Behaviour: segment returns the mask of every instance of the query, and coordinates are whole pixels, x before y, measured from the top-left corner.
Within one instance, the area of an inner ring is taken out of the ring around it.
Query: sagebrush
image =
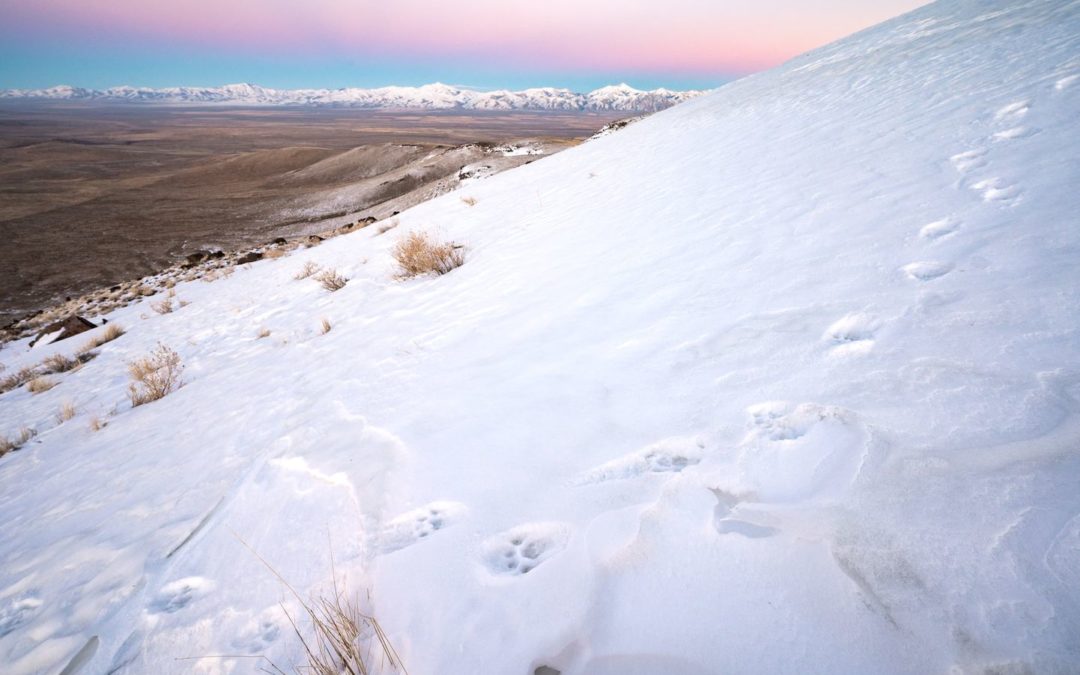
[[[183,367],[179,354],[160,342],[152,353],[128,364],[129,374],[133,381],[129,386],[129,397],[134,408],[160,399],[182,386],[181,374]]]

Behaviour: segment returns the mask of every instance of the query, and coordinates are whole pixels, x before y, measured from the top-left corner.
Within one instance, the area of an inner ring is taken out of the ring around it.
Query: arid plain
[[[536,158],[530,155],[493,152],[491,145],[534,141],[546,154],[574,144],[627,113],[527,113],[388,112],[303,108],[240,108],[141,106],[5,105],[0,110],[0,325],[70,296],[153,273],[199,248],[230,249],[317,231],[329,219],[355,215],[382,217],[450,188],[463,167],[480,164],[495,172]]]

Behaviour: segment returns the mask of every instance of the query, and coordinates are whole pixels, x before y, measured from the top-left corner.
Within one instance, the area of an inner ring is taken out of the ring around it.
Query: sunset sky
[[[584,90],[623,81],[638,87],[705,88],[779,64],[793,56],[926,3],[922,0],[754,0],[547,0],[539,3],[508,0],[155,0],[0,0],[0,88],[41,87],[63,84],[99,88],[122,84],[158,87],[180,85],[209,86],[246,81],[277,88],[412,85],[437,81],[480,88],[555,86]]]

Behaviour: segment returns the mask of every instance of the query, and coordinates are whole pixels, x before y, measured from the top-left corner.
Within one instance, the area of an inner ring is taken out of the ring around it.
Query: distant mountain
[[[656,112],[700,95],[702,91],[674,91],[662,88],[650,91],[642,91],[625,84],[604,87],[588,93],[576,93],[567,89],[535,88],[518,91],[500,90],[483,92],[436,83],[417,87],[385,87],[373,89],[348,88],[336,89],[272,89],[246,83],[212,87],[195,87],[149,88],[121,86],[98,90],[63,85],[44,89],[22,89],[0,90],[0,99],[56,100],[180,104],[290,105],[379,109],[423,109],[597,111]]]

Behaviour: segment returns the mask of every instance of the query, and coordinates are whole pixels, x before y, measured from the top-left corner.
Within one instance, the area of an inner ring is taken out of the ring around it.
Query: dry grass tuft
[[[151,304],[151,308],[157,313],[162,315],[172,313],[174,308],[171,298],[166,298],[162,300]]]
[[[115,324],[107,324],[104,331],[93,337],[78,350],[79,355],[88,353],[94,349],[123,335],[125,331],[122,326]]]
[[[57,414],[57,419],[58,423],[63,423],[73,418],[77,412],[76,408],[73,403],[69,401],[65,401],[61,406],[61,407]]]
[[[292,669],[298,675],[312,673],[316,675],[373,675],[377,673],[400,673],[407,675],[407,670],[376,618],[363,612],[359,598],[338,585],[336,570],[331,555],[331,569],[333,581],[333,593],[306,601],[273,566],[241,539],[241,543],[258,558],[283,585],[299,603],[310,624],[307,636],[282,602],[281,607],[303,648],[308,663]],[[270,672],[285,675],[285,671],[266,658],[272,669]]]
[[[263,252],[263,257],[266,259],[277,259],[283,257],[287,254],[286,250],[282,248],[269,248]]]
[[[17,371],[0,380],[0,394],[17,388],[33,380],[38,374],[36,369],[32,367],[25,367]]]
[[[263,327],[257,334],[257,339],[261,339],[269,337],[271,335],[271,331],[267,328]]]
[[[36,430],[24,426],[14,438],[0,437],[0,457],[10,452],[18,449],[24,445],[37,434]]]
[[[464,253],[462,247],[451,242],[443,243],[433,241],[427,233],[412,232],[399,241],[392,253],[399,266],[398,279],[404,279],[431,273],[443,275],[464,264]]]
[[[294,275],[294,279],[299,280],[305,279],[314,275],[321,270],[320,266],[312,261],[307,261],[299,271]]]
[[[28,391],[32,394],[37,394],[42,393],[51,389],[58,383],[44,376],[39,376],[29,381],[26,386]]]
[[[348,279],[338,273],[333,268],[328,268],[313,278],[318,281],[327,291],[334,292],[346,286]]]
[[[461,201],[468,206],[472,207],[476,205],[478,201],[475,197],[469,196],[461,197]]]
[[[92,416],[89,421],[89,429],[95,432],[100,430],[106,426],[107,422],[103,421],[97,416]]]
[[[324,317],[321,320],[321,334],[325,335],[332,329],[332,325],[329,320]]]
[[[375,236],[381,235],[395,228],[399,225],[399,221],[396,219],[394,219],[383,225],[378,228]]]
[[[129,373],[133,381],[129,386],[129,396],[133,408],[162,398],[182,386],[181,375],[183,368],[180,357],[175,351],[160,343],[150,355],[129,363]]]
[[[46,373],[63,373],[74,369],[83,363],[80,359],[74,358],[61,354],[55,354],[45,359],[43,363]]]

